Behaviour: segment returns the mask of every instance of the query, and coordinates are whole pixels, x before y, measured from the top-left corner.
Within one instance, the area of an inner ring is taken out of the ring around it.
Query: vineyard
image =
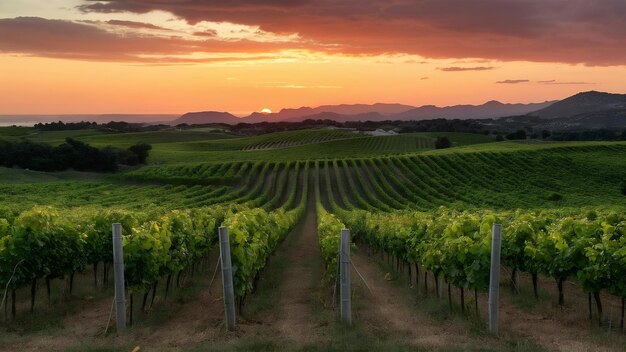
[[[536,143],[495,142],[488,136],[457,133],[415,133],[392,136],[371,136],[344,129],[318,129],[274,133],[251,137],[192,130],[103,135],[94,131],[73,131],[75,138],[98,145],[126,146],[138,142],[153,143],[149,165],[112,174],[62,173],[57,175],[23,170],[0,171],[0,280],[4,317],[0,340],[15,350],[21,333],[34,340],[26,345],[32,351],[42,346],[30,316],[52,320],[64,315],[95,315],[102,330],[76,339],[89,339],[94,345],[108,348],[117,340],[108,323],[113,277],[112,223],[122,223],[125,280],[128,296],[129,334],[117,341],[125,348],[140,340],[150,346],[150,337],[161,325],[173,327],[185,319],[167,306],[175,305],[194,317],[194,309],[209,315],[212,326],[201,318],[189,329],[211,329],[179,345],[174,339],[161,341],[173,348],[201,346],[205,343],[236,341],[235,350],[280,350],[283,342],[291,349],[331,345],[339,338],[330,331],[334,327],[364,346],[394,349],[425,347],[460,349],[488,346],[489,350],[622,350],[626,345],[623,335],[626,286],[626,199],[622,187],[626,173],[626,143]],[[503,337],[474,337],[469,330],[484,331],[491,248],[492,224],[502,224],[502,285],[505,320]],[[339,235],[343,227],[350,230],[355,251],[354,302],[355,326],[347,331],[337,323],[334,288],[338,272]],[[216,272],[220,226],[228,227],[233,273],[233,287],[241,327],[236,336],[220,330],[225,308],[219,305]],[[563,340],[548,340],[538,332],[517,332],[516,317],[530,316],[563,330]],[[71,132],[23,132],[27,139],[59,144]],[[407,335],[447,330],[441,341],[411,340]],[[319,323],[312,328],[290,314],[272,312],[292,309]],[[278,339],[269,345],[250,347],[246,339],[261,336]],[[435,139],[445,134],[454,147],[435,151]],[[314,329],[310,337],[294,336],[289,325]],[[104,307],[96,314],[84,300],[87,295]],[[374,312],[378,305],[406,318]],[[306,277],[305,281],[287,284],[282,277]],[[60,341],[59,331],[46,332],[52,341]],[[423,326],[406,326],[419,316]],[[21,135],[11,128],[3,138]],[[286,297],[296,294],[303,296],[293,303]],[[73,302],[82,302],[79,308],[65,309]],[[380,342],[378,336],[390,334],[390,340]],[[54,349],[79,348],[52,344]],[[303,253],[289,254],[295,247]],[[309,247],[296,244],[308,240]],[[609,336],[603,343],[597,336]]]

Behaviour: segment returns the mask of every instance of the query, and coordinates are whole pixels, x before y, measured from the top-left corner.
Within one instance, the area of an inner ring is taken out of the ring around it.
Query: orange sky
[[[189,1],[163,6],[161,1],[143,0],[111,1],[55,0],[26,0],[12,3],[0,2],[0,114],[179,113],[202,110],[216,110],[242,114],[269,108],[275,111],[285,107],[314,106],[323,104],[393,102],[417,105],[479,104],[494,99],[506,102],[534,102],[559,99],[587,89],[625,93],[626,51],[622,42],[626,34],[626,5],[619,1],[606,0],[574,5],[566,11],[548,12],[565,0],[531,1],[502,2],[498,0],[480,0],[470,5],[460,0],[421,1],[417,0],[376,0],[335,2],[328,0],[241,0]]]

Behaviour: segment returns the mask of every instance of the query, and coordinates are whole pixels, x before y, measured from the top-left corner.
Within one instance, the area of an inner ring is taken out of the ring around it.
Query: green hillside
[[[58,144],[68,136],[98,146],[125,147],[143,141],[153,146],[147,165],[125,168],[116,173],[46,172],[0,168],[0,284],[10,292],[1,340],[17,351],[16,341],[38,341],[42,324],[56,328],[44,330],[53,337],[69,331],[57,325],[71,314],[94,317],[103,325],[111,307],[112,279],[111,223],[123,224],[125,276],[134,323],[122,348],[131,350],[137,338],[150,347],[143,334],[186,321],[199,310],[198,324],[223,336],[222,290],[208,288],[218,255],[218,226],[229,227],[233,284],[239,322],[245,327],[220,345],[250,339],[261,341],[261,349],[244,344],[242,350],[283,350],[276,340],[276,315],[291,297],[286,277],[299,284],[297,298],[319,312],[306,315],[321,329],[343,332],[331,296],[337,275],[340,231],[346,226],[353,237],[353,262],[375,289],[352,279],[356,336],[349,337],[352,345],[361,343],[366,351],[378,340],[377,333],[360,331],[362,325],[381,326],[402,311],[407,322],[415,314],[435,315],[432,329],[448,328],[452,322],[466,331],[478,331],[469,343],[479,351],[485,346],[486,295],[489,279],[491,228],[497,221],[502,227],[502,292],[503,307],[509,316],[505,339],[489,337],[490,350],[536,350],[536,338],[514,333],[523,315],[565,331],[575,331],[587,347],[623,346],[621,335],[603,330],[606,322],[616,321],[620,298],[626,296],[621,281],[605,277],[620,277],[626,267],[620,256],[624,249],[626,142],[495,142],[491,136],[461,133],[418,133],[378,136],[337,129],[298,130],[244,137],[207,130],[176,130],[136,133],[106,133],[98,131],[44,132],[0,129],[1,138],[16,140],[21,138]],[[587,309],[592,299],[608,308],[604,316],[588,308],[607,340],[600,344],[588,324]],[[388,327],[391,340],[378,347],[382,350],[403,350],[407,330]],[[118,341],[98,335],[84,338],[105,350]],[[453,143],[451,148],[435,149],[436,138],[445,136]],[[394,310],[393,317],[378,318],[380,305]],[[187,309],[180,321],[174,318],[182,306]],[[340,338],[330,334],[328,344]]]

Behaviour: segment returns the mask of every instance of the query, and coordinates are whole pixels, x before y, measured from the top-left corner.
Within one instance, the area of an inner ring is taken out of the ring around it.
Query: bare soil
[[[289,236],[294,236],[295,242],[288,248],[285,254],[287,265],[283,274],[282,282],[278,289],[280,313],[276,325],[281,335],[285,338],[294,342],[307,344],[322,340],[321,332],[322,328],[313,316],[311,307],[317,302],[316,292],[319,286],[319,277],[315,275],[316,269],[322,266],[317,237],[316,211],[313,196],[313,192],[309,192],[308,210],[304,216],[304,220],[300,222]]]
[[[378,262],[378,258],[367,254],[365,249],[353,251],[351,258],[354,265],[367,284],[367,287],[353,267],[352,272],[352,281],[358,293],[359,309],[353,308],[357,321],[362,321],[367,325],[366,329],[373,330],[384,327],[413,345],[423,347],[427,349],[449,347],[453,346],[461,349],[471,346],[489,344],[488,341],[478,342],[477,338],[469,336],[469,325],[461,321],[448,321],[443,324],[415,307],[416,295],[412,296],[413,291],[389,281],[390,274],[382,269]],[[418,307],[421,302],[417,302]]]
[[[563,308],[557,305],[556,300],[558,294],[554,281],[547,278],[539,278],[540,300],[536,302],[532,294],[532,284],[530,276],[525,274],[519,274],[518,285],[522,288],[522,292],[515,295],[511,292],[510,277],[510,272],[504,268],[501,274],[499,331],[517,340],[526,340],[548,350],[561,351],[626,351],[626,339],[615,330],[619,323],[616,319],[617,310],[619,299],[606,294],[602,296],[605,312],[605,322],[602,328],[597,328],[597,317],[594,311],[594,320],[590,322],[588,318],[587,296],[577,284],[572,282],[566,282],[566,304]],[[488,292],[479,292],[478,296],[479,314],[476,318],[485,324],[488,318],[487,313]],[[469,314],[474,315],[474,302],[473,293],[466,290],[466,310]],[[455,306],[459,304],[459,292],[458,288],[452,288],[452,301]],[[429,282],[431,295],[435,295],[434,288],[434,278],[429,274]],[[614,332],[608,332],[607,320],[611,315]],[[448,298],[445,287],[441,299],[444,303]],[[423,287],[423,271],[420,276],[420,291]],[[416,277],[413,272],[412,281]]]
[[[135,294],[135,307],[134,312],[135,326],[129,327],[127,332],[119,336],[115,332],[115,312],[113,310],[108,335],[104,335],[111,310],[112,299],[108,298],[91,301],[81,309],[64,317],[58,328],[31,334],[21,335],[13,333],[0,333],[0,339],[4,340],[0,350],[17,351],[63,350],[80,346],[95,346],[118,347],[124,350],[129,347],[138,346],[149,350],[176,349],[193,346],[204,341],[225,339],[229,334],[223,330],[223,308],[221,288],[221,278],[218,273],[211,293],[206,286],[192,300],[179,294],[190,287],[171,288],[167,303],[163,301],[163,294],[157,296],[154,309],[147,312],[140,312],[141,294]],[[238,334],[247,330],[245,323]],[[210,267],[213,267],[215,258],[212,258]],[[159,327],[153,326],[157,322]]]
[[[502,276],[500,321],[503,328],[513,332],[522,337],[528,338],[548,348],[560,351],[626,351],[626,338],[615,331],[609,333],[607,323],[615,329],[619,326],[618,313],[620,307],[618,298],[607,294],[601,295],[605,312],[605,320],[602,328],[598,327],[597,316],[595,309],[595,302],[592,302],[593,321],[589,321],[587,296],[576,282],[565,282],[565,297],[566,305],[562,307],[557,304],[558,293],[554,280],[540,276],[539,283],[540,299],[537,303],[532,295],[532,282],[530,276],[526,274],[519,274],[518,279],[518,285],[523,291],[517,295],[511,294],[510,283],[510,272],[505,270]],[[532,303],[528,308],[524,304]],[[483,299],[487,300],[486,294]]]

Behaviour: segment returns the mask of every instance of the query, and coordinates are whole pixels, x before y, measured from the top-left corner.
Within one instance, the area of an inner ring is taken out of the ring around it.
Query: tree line
[[[170,125],[148,125],[141,123],[132,123],[121,121],[112,121],[105,123],[101,123],[85,121],[75,122],[69,122],[57,121],[59,122],[39,123],[35,124],[33,127],[41,131],[54,131],[75,130],[94,129],[112,132],[137,132],[156,131],[170,128]]]
[[[148,144],[139,143],[125,149],[111,147],[97,148],[80,141],[67,137],[64,143],[55,147],[49,144],[26,141],[12,142],[0,140],[0,166],[11,167],[17,167],[39,171],[60,171],[70,169],[81,171],[104,172],[113,172],[118,170],[120,165],[132,165],[145,164],[152,146]]]
[[[526,121],[515,120],[513,124],[510,119],[439,119],[411,121],[399,120],[373,121],[355,121],[339,122],[327,119],[309,119],[299,122],[290,122],[284,121],[276,122],[240,123],[235,125],[221,124],[188,125],[180,124],[175,127],[184,129],[205,126],[220,127],[236,135],[247,136],[278,132],[315,128],[333,127],[354,129],[360,131],[372,131],[378,129],[393,130],[399,133],[432,132],[457,132],[481,134],[495,136],[497,140],[510,140],[539,139],[561,141],[615,141],[626,140],[626,130],[601,128],[597,129],[581,129],[564,131],[557,129],[539,129],[535,127],[543,120],[537,118]]]
[[[510,140],[539,139],[561,141],[615,141],[626,140],[626,130],[602,128],[598,129],[587,129],[581,128],[576,130],[542,129],[535,128],[544,120],[525,116],[496,119],[437,119],[419,120],[353,121],[339,122],[327,119],[309,119],[299,122],[276,122],[242,123],[231,125],[221,123],[198,125],[179,124],[175,127],[183,129],[205,126],[220,127],[237,135],[247,136],[286,131],[314,128],[334,127],[355,129],[361,131],[367,131],[379,129],[392,129],[399,133],[428,132],[458,132],[494,135],[497,140]],[[35,128],[42,131],[51,131],[93,129],[111,132],[140,132],[166,130],[173,128],[168,125],[147,125],[139,123],[117,122],[100,123],[83,121],[65,123],[60,121],[56,122],[34,124]]]

